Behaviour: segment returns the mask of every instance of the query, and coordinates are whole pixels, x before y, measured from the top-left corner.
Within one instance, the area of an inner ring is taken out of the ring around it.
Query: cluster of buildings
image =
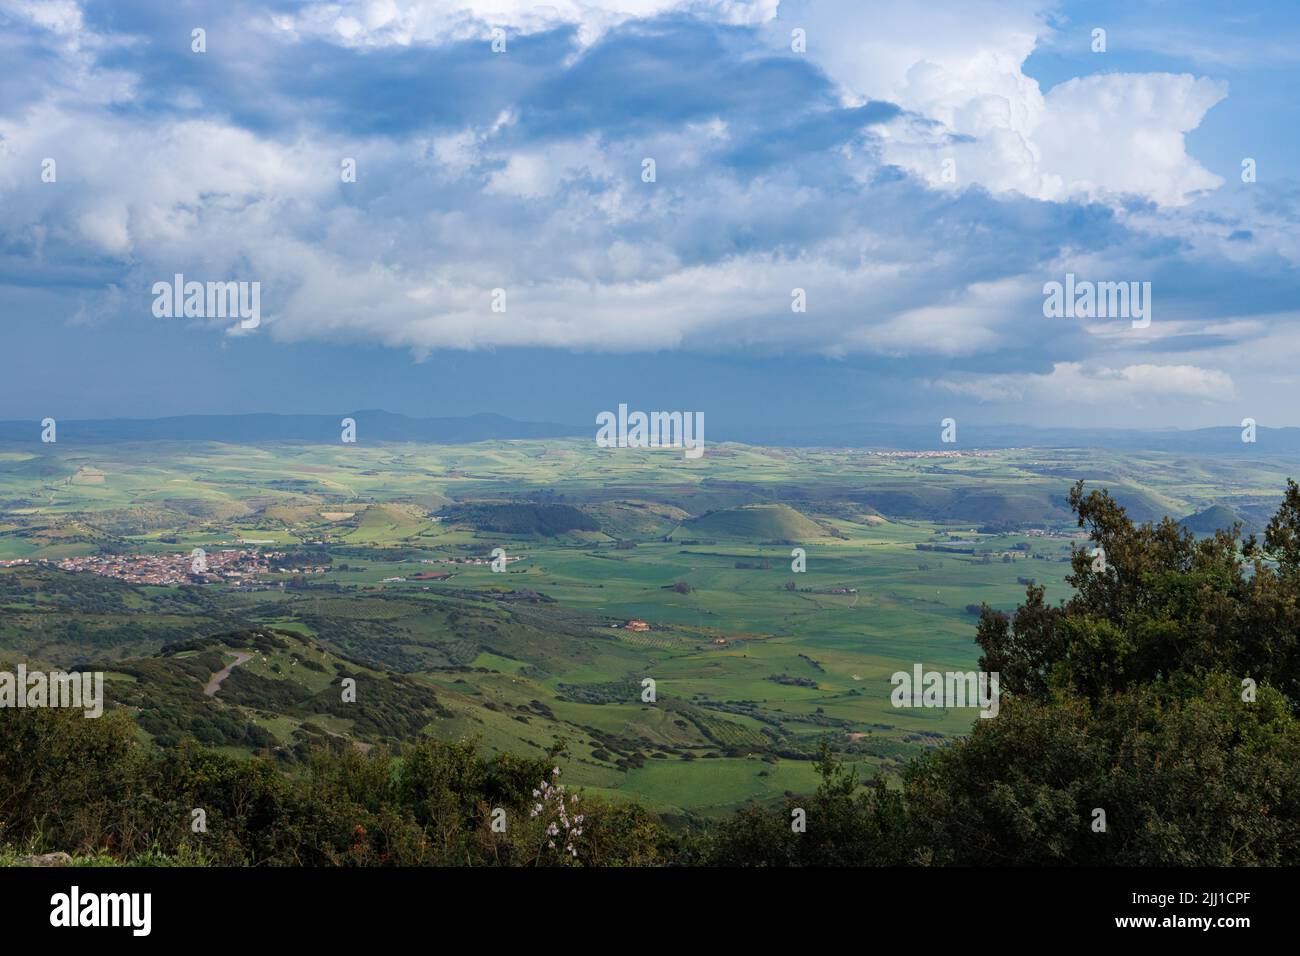
[[[129,555],[100,555],[66,558],[48,563],[65,571],[94,573],[134,584],[157,585],[172,585],[192,583],[228,583],[238,585],[272,571],[271,561],[284,557],[284,552],[265,552],[243,549],[224,549],[203,553],[201,557],[191,552]],[[327,568],[297,568],[297,573],[322,573]]]
[[[993,457],[993,452],[986,451],[928,450],[895,451],[890,450],[871,450],[866,452],[868,456],[903,459],[924,458]]]
[[[467,557],[463,558],[456,557],[441,559],[421,559],[421,563],[430,564],[444,564],[461,565],[482,566],[493,565],[494,559],[490,557]],[[512,563],[522,560],[523,555],[508,555],[503,558],[506,564]]]

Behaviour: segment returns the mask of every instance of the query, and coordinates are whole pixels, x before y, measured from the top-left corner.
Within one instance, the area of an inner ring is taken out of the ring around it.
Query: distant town
[[[921,458],[959,458],[964,457],[985,458],[994,457],[995,452],[985,451],[929,450],[906,450],[902,451],[884,450],[870,450],[865,453],[869,456],[900,459]]]
[[[272,572],[270,561],[283,557],[283,553],[228,549],[205,553],[199,560],[189,552],[131,555],[103,555],[67,558],[54,562],[55,566],[67,571],[93,573],[135,584],[168,585],[191,583],[240,583],[246,579]]]
[[[54,560],[39,559],[32,561],[21,559],[0,562],[0,568],[32,564],[56,567],[65,571],[97,574],[134,584],[167,586],[183,584],[224,583],[238,586],[250,583],[259,576],[278,571],[295,574],[324,574],[330,569],[325,565],[311,565],[296,567],[272,566],[286,557],[285,552],[242,549],[221,549],[196,555],[192,552],[152,554],[78,556]]]
[[[421,559],[421,563],[430,564],[442,564],[484,566],[493,564],[494,558],[472,557],[468,558],[455,557],[440,559]],[[505,563],[509,564],[522,560],[525,555],[509,555],[504,558]]]
[[[242,589],[259,589],[274,585],[256,582],[260,576],[275,573],[318,575],[330,572],[328,565],[285,566],[286,552],[227,548],[203,552],[200,559],[192,551],[157,554],[120,554],[79,556],[60,559],[16,559],[0,561],[0,568],[34,565],[56,567],[64,571],[96,574],[134,584],[168,586],[184,584],[221,583]],[[493,564],[493,558],[471,557],[467,558],[423,559],[420,563],[468,566],[485,566]],[[429,572],[412,575],[409,580],[444,581],[454,574]],[[525,556],[511,555],[504,558],[506,565],[520,561]],[[395,576],[384,579],[383,583],[405,582],[409,578]]]

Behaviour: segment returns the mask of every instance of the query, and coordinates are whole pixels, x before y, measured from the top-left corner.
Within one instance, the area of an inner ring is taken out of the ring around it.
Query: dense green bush
[[[297,774],[285,775],[269,760],[229,758],[185,739],[169,750],[140,744],[131,716],[120,710],[91,721],[72,711],[48,710],[0,711],[0,844],[24,850],[103,854],[126,860],[150,853],[230,865],[557,865],[575,862],[598,865],[664,863],[672,858],[675,838],[654,818],[637,807],[613,806],[583,798],[570,811],[584,816],[576,861],[548,845],[547,817],[531,817],[535,790],[558,762],[501,755],[484,760],[474,742],[424,741],[395,753],[378,747],[365,754],[353,748],[315,748]],[[505,833],[491,830],[492,810],[505,810]],[[195,808],[206,813],[206,833],[191,831]]]

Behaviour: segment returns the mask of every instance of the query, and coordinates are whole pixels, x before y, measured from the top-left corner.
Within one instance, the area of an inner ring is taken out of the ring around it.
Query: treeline
[[[572,858],[547,833],[554,815],[533,816],[538,786],[565,762],[500,755],[484,760],[473,742],[424,741],[398,749],[318,748],[295,775],[285,775],[269,760],[230,758],[188,740],[169,750],[140,747],[129,715],[119,710],[92,721],[66,711],[6,711],[0,719],[0,843],[14,851],[109,855],[124,862],[161,857],[196,864],[320,866],[716,865],[721,866],[1007,865],[1284,865],[1296,862],[1300,836],[1296,808],[1300,734],[1280,694],[1267,689],[1250,710],[1241,707],[1235,681],[1215,679],[1171,693],[1146,688],[1094,709],[1078,699],[1007,707],[964,742],[910,764],[900,789],[862,785],[825,750],[817,792],[770,807],[753,806],[717,823],[670,829],[645,808],[582,796],[566,809],[583,817]],[[1093,808],[1106,810],[1107,830],[1095,830]],[[205,832],[194,832],[195,810],[203,810]],[[506,827],[493,830],[494,810]]]
[[[559,784],[555,760],[498,755],[484,760],[473,742],[422,741],[394,751],[379,747],[365,754],[349,746],[317,748],[295,775],[283,774],[270,760],[231,758],[187,740],[168,750],[140,746],[131,716],[119,709],[92,721],[66,710],[7,711],[0,714],[0,845],[19,852],[65,851],[78,855],[106,855],[125,861],[166,858],[195,864],[317,866],[437,865],[659,865],[675,859],[675,837],[642,808],[564,796],[568,823],[583,832],[570,838],[578,857],[564,852],[564,840],[547,831],[559,820],[555,801],[539,798],[542,783]],[[541,801],[545,812],[532,814]]]

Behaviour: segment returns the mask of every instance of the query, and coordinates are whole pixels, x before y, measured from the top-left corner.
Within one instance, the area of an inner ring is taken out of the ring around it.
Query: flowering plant
[[[552,769],[550,782],[544,778],[533,792],[535,803],[531,812],[531,818],[541,818],[546,824],[547,848],[558,849],[562,854],[576,859],[578,855],[576,839],[582,835],[583,814],[570,815],[570,810],[577,810],[578,794],[570,794],[566,805],[566,786],[558,782],[561,769],[557,766]]]

